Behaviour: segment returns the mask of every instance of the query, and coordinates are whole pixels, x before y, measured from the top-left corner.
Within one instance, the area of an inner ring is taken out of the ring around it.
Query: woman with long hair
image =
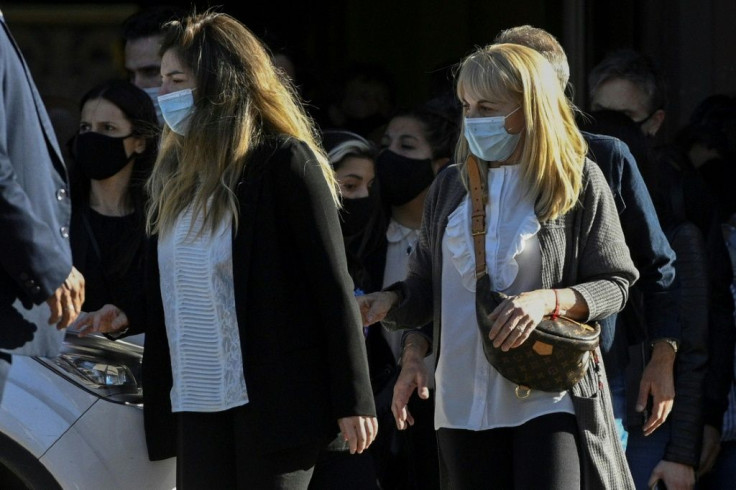
[[[415,327],[433,319],[432,348],[437,357],[435,412],[442,484],[452,489],[504,488],[632,488],[630,475],[615,434],[603,366],[592,358],[586,376],[569,391],[521,393],[486,360],[476,314],[476,267],[471,222],[474,217],[468,187],[470,165],[477,166],[484,215],[486,268],[493,289],[509,295],[491,314],[490,340],[503,351],[521,346],[545,315],[560,314],[585,323],[622,310],[627,298],[628,286],[638,278],[626,247],[611,194],[599,169],[585,158],[586,146],[550,64],[538,53],[520,45],[500,44],[479,49],[460,63],[456,90],[464,108],[464,135],[456,146],[455,165],[438,174],[426,202],[421,232],[406,279],[380,292],[358,298],[366,325],[382,319],[389,327]],[[406,406],[395,399],[393,409],[398,423],[406,422]]]
[[[226,14],[207,12],[169,23],[162,44],[160,107],[166,124],[160,152],[147,186],[151,202],[147,217],[148,232],[158,237],[152,260],[144,368],[157,412],[174,412],[176,425],[147,422],[149,449],[158,442],[173,443],[161,429],[176,428],[177,488],[307,488],[319,452],[340,432],[352,453],[365,451],[375,436],[377,429],[360,319],[347,269],[338,216],[338,192],[334,173],[318,143],[314,128],[288,81],[275,69],[264,46],[245,26]],[[126,323],[125,313],[112,306],[96,315],[97,330],[106,331]]]
[[[146,195],[144,185],[150,174],[157,153],[158,133],[156,114],[152,103],[143,91],[129,82],[122,80],[112,80],[95,86],[81,98],[80,130],[70,143],[74,161],[71,173],[72,181],[72,214],[70,237],[74,265],[84,274],[88,289],[83,307],[84,311],[94,311],[109,303],[117,304],[127,312],[133,323],[137,323],[142,315],[144,262],[146,242],[145,219]]]

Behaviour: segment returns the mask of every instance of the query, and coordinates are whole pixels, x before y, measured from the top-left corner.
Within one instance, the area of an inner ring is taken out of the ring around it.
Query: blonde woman
[[[439,174],[428,196],[419,240],[407,278],[384,291],[359,298],[365,324],[382,319],[393,328],[419,326],[433,318],[432,349],[437,356],[435,415],[443,486],[455,489],[500,488],[631,488],[630,476],[615,433],[602,365],[593,361],[586,377],[568,392],[551,393],[532,390],[527,398],[516,397],[516,385],[502,377],[485,359],[475,313],[475,260],[471,230],[471,206],[467,189],[469,157],[473,153],[480,167],[485,196],[486,264],[493,288],[510,296],[493,311],[490,338],[505,351],[520,346],[544,316],[556,312],[581,321],[595,320],[619,311],[626,303],[628,288],[638,277],[625,244],[611,194],[598,168],[585,158],[586,146],[574,123],[572,111],[547,60],[524,46],[501,44],[479,49],[460,64],[456,90],[465,110],[464,133],[456,148],[456,165]],[[396,385],[393,408],[399,426],[411,420],[405,406],[406,394],[422,382]],[[415,336],[405,348],[426,352]]]
[[[164,457],[176,446],[178,488],[253,488],[306,489],[320,451],[340,432],[352,453],[365,451],[378,432],[360,318],[347,269],[337,212],[338,192],[333,172],[316,140],[315,133],[291,86],[279,76],[262,44],[246,27],[227,15],[209,12],[170,23],[162,43],[160,107],[166,124],[159,156],[148,184],[151,202],[148,214],[148,231],[158,237],[153,256],[158,262],[152,277],[144,368],[149,449]],[[93,317],[97,331],[111,331],[126,323],[125,313],[110,305]],[[169,410],[176,416],[175,423],[165,417]]]

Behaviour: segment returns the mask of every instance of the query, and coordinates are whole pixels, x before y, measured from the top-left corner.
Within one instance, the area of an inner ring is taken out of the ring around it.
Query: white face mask
[[[465,118],[464,130],[464,134],[469,146],[470,151],[479,158],[486,161],[503,161],[509,158],[518,145],[521,133],[513,134],[508,133],[505,127],[505,120],[512,114],[517,111],[520,107],[518,107],[505,116],[478,118]]]
[[[183,136],[187,134],[189,124],[189,120],[194,107],[193,89],[186,89],[160,96],[157,97],[162,114],[164,120],[171,130],[176,133]]]
[[[154,106],[157,118],[159,125],[163,125],[164,122],[158,100],[159,87],[152,87],[148,88],[144,88],[142,89],[149,97],[152,101]]]

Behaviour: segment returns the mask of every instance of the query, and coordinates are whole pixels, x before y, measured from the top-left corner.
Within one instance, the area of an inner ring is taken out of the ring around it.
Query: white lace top
[[[443,240],[442,299],[442,338],[436,376],[437,383],[435,422],[436,427],[482,430],[500,427],[518,426],[538,416],[554,412],[573,412],[572,404],[565,392],[553,393],[533,391],[527,399],[520,399],[515,396],[516,385],[502,377],[487,361],[484,354],[475,312],[475,260],[471,230],[472,207],[467,196],[449,217]],[[520,167],[515,165],[489,169],[488,177],[489,202],[486,207],[486,256],[492,287],[511,295],[540,288],[542,259],[537,235],[540,225],[535,214],[532,200],[524,196],[524,188],[519,179]]]
[[[173,383],[171,397],[172,411],[214,412],[221,411],[249,403],[243,371],[243,362],[235,306],[232,265],[231,218],[225,219],[214,234],[206,232],[200,236],[189,232],[193,214],[189,207],[178,219],[172,231],[160,237],[158,244],[160,279],[166,326],[172,364]],[[199,230],[202,218],[196,220],[193,230]]]

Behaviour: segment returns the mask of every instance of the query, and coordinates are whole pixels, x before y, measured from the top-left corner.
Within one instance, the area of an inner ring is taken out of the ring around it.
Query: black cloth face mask
[[[414,159],[403,156],[389,150],[385,150],[379,154],[376,162],[377,172],[383,196],[392,206],[399,206],[407,203],[416,197],[431,184],[434,178],[431,159]]]
[[[83,174],[90,179],[103,180],[112,177],[120,171],[135,157],[136,152],[127,157],[124,145],[124,140],[132,135],[121,137],[112,137],[93,132],[86,132],[75,137],[74,148],[74,155],[75,163]]]
[[[343,237],[352,237],[364,231],[378,204],[377,200],[372,196],[368,196],[361,198],[344,198],[342,202],[343,206],[340,210],[341,226]]]

